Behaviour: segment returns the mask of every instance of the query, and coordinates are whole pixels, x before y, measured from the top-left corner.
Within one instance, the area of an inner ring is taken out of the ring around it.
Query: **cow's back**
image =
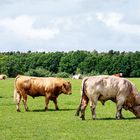
[[[59,78],[49,77],[45,78],[41,77],[35,77],[25,76],[19,75],[16,77],[15,84],[16,89],[20,94],[20,91],[25,92],[29,95],[34,97],[37,96],[44,96],[45,94],[45,92],[50,92],[52,93],[57,91],[60,90],[60,89],[65,81],[63,79]]]
[[[124,96],[124,97],[128,96],[129,93],[130,95],[131,87],[132,89],[131,83],[127,80],[123,78],[120,78],[112,76],[92,76],[94,77],[90,77],[86,80],[85,85],[86,83],[87,96],[92,96],[92,94],[94,94],[98,96],[102,97],[103,100],[113,99],[117,97],[118,96]]]
[[[24,76],[18,75],[15,80],[15,86],[17,90],[24,89],[26,90],[30,88],[31,83],[30,82],[30,77],[26,76]]]

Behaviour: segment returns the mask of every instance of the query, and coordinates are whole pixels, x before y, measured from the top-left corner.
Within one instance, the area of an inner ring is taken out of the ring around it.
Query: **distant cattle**
[[[121,73],[116,73],[118,74],[114,74],[111,76],[121,77],[124,75]]]
[[[8,77],[4,74],[1,74],[0,76],[0,80],[4,80]]]
[[[82,82],[81,93],[81,99],[80,104],[77,110],[76,115],[79,115],[79,112],[81,112],[81,117],[84,121],[85,117],[85,110],[89,101],[90,101],[90,105],[92,114],[92,118],[95,119],[96,117],[96,111],[95,111],[98,99],[104,106],[104,104],[107,100],[111,100],[116,103],[117,108],[116,113],[116,119],[122,119],[123,117],[121,112],[123,108],[132,112],[136,117],[140,117],[140,94],[138,94],[138,91],[133,83],[126,79],[113,76],[94,76],[92,77],[88,77],[84,78]]]
[[[20,102],[22,97],[23,99],[23,103],[26,111],[28,111],[27,100],[27,95],[29,95],[33,97],[34,98],[40,96],[45,96],[45,104],[46,102],[45,110],[48,110],[49,99],[53,101],[55,105],[55,109],[57,110],[59,109],[57,103],[57,97],[62,93],[70,95],[72,93],[71,90],[71,83],[61,78],[52,78],[54,77],[43,78],[26,76],[18,75],[15,80],[15,87],[14,94],[14,98],[16,102],[16,107],[17,111],[20,111]]]
[[[73,74],[72,79],[82,79],[82,75],[80,74],[76,74],[78,75],[74,75]]]

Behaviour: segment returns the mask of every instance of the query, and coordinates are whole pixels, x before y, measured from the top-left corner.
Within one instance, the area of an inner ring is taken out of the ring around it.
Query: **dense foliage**
[[[140,53],[139,51],[133,52],[122,52],[110,50],[109,52],[105,52],[99,53],[96,51],[91,52],[87,51],[81,51],[77,50],[79,51],[61,52],[32,52],[30,51],[26,53],[16,52],[10,52],[0,53],[0,73],[6,74],[6,75],[10,77],[14,77],[18,74],[23,74],[35,76],[52,76],[67,77],[74,74],[79,73],[86,75],[108,74],[111,75],[115,73],[123,73],[123,76],[128,77],[140,77]]]

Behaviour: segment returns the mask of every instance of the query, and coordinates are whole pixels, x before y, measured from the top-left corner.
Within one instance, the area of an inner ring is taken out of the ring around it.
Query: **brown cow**
[[[36,97],[41,96],[45,96],[45,104],[46,102],[45,110],[48,110],[49,99],[53,101],[55,105],[55,109],[57,110],[59,109],[57,103],[57,97],[62,93],[71,95],[71,83],[61,78],[52,78],[54,77],[43,78],[26,76],[18,75],[15,80],[15,87],[14,94],[14,98],[16,102],[16,107],[17,111],[20,111],[20,107],[19,107],[21,99],[22,97],[23,99],[23,103],[26,111],[28,111],[27,100],[27,95],[29,95],[33,97],[33,98]]]
[[[96,110],[95,112],[97,101],[99,100],[104,106],[104,104],[107,100],[111,100],[116,103],[117,108],[116,115],[116,119],[122,119],[123,117],[121,112],[123,108],[132,112],[136,117],[140,117],[140,94],[138,94],[138,90],[136,88],[133,83],[126,79],[113,76],[95,76],[91,77],[88,77],[84,78],[82,82],[81,95],[81,99],[80,104],[77,110],[76,114],[78,117],[80,110],[81,112],[81,117],[84,121],[85,117],[85,110],[89,100],[92,114],[92,118],[95,119],[96,117]]]

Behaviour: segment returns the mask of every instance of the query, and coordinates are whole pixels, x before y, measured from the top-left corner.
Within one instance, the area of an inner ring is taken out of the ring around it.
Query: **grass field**
[[[49,106],[49,110],[46,112],[44,111],[45,101],[44,97],[39,97],[34,99],[30,97],[28,99],[28,105],[31,112],[25,112],[21,101],[21,112],[16,112],[15,104],[12,97],[13,95],[13,87],[14,79],[10,79],[0,81],[0,140],[88,140],[92,139],[99,140],[140,140],[140,120],[135,118],[131,112],[123,110],[123,114],[126,119],[122,120],[114,120],[116,108],[114,103],[110,101],[105,102],[107,103],[103,107],[99,101],[97,108],[97,120],[92,120],[91,117],[90,107],[88,105],[86,112],[86,120],[82,121],[80,118],[75,116],[75,112],[80,100],[80,95],[79,91],[80,91],[81,80],[70,80],[72,84],[73,91],[73,95],[63,95],[63,94],[58,97],[58,103],[60,110],[55,112],[53,102],[50,102]],[[130,80],[135,84],[140,92],[140,79],[132,78]]]

